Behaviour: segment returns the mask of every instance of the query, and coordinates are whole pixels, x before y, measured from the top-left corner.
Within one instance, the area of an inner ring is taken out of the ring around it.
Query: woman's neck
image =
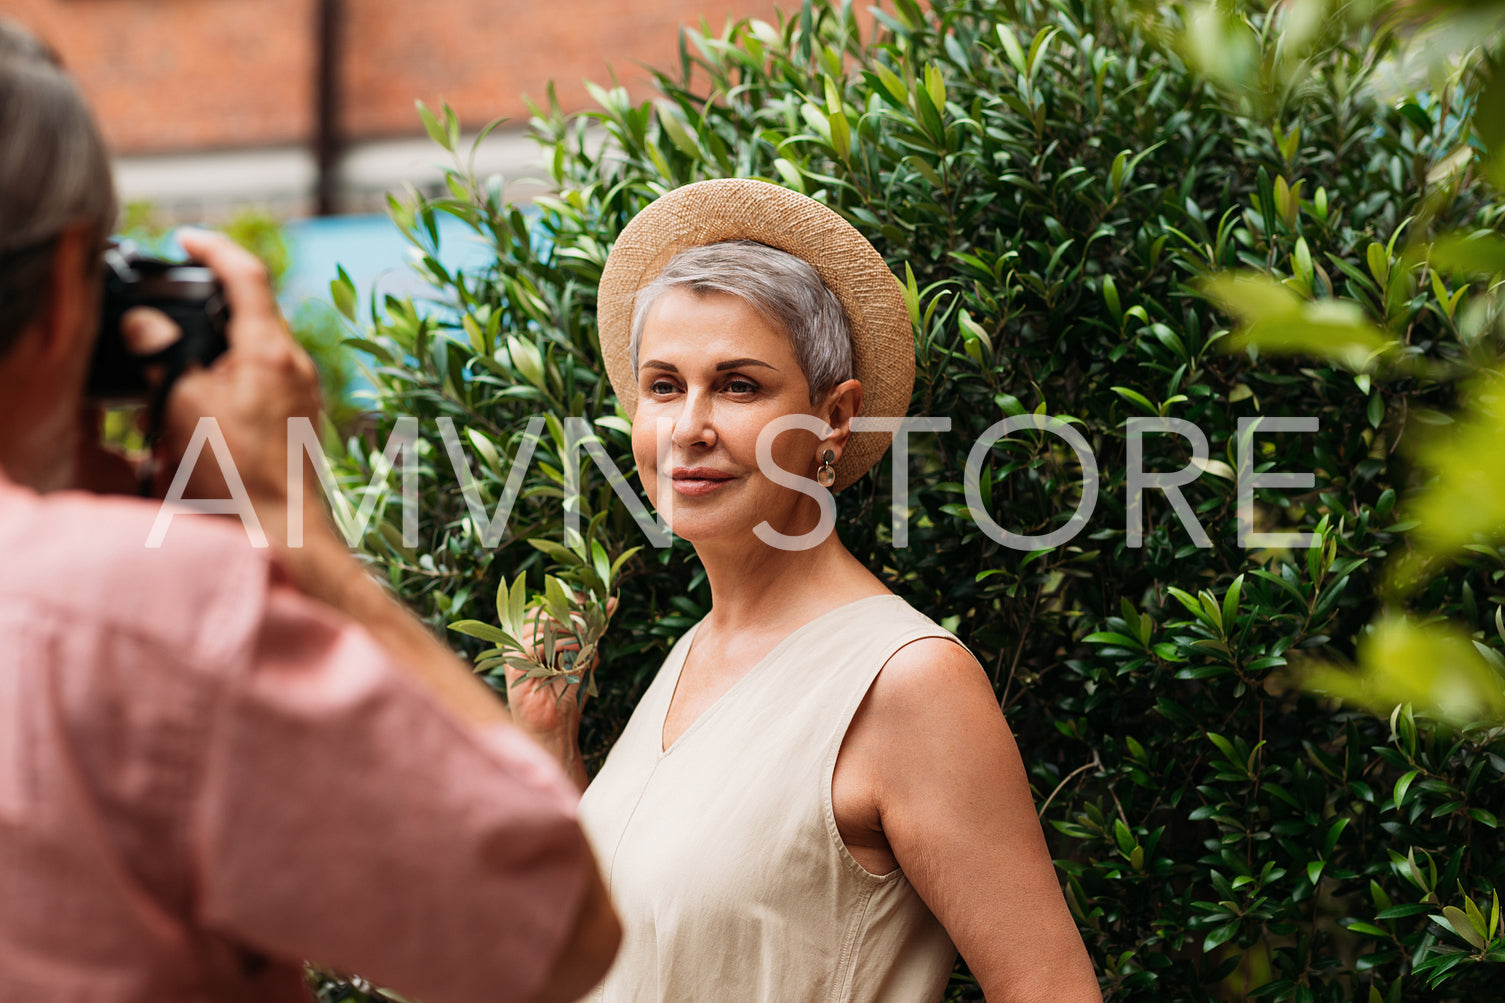
[[[807,550],[794,551],[771,546],[759,539],[719,545],[697,545],[696,550],[706,571],[712,595],[712,609],[707,623],[716,633],[774,626],[790,620],[805,620],[856,599],[888,592],[881,582],[856,560],[832,531],[824,541]]]

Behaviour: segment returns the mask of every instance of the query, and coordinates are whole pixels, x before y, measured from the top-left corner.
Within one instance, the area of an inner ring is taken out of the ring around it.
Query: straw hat
[[[637,292],[652,281],[680,250],[726,240],[749,239],[790,253],[809,263],[840,302],[852,331],[855,377],[863,384],[862,417],[901,417],[907,414],[914,378],[915,354],[911,323],[899,282],[869,242],[837,213],[806,196],[767,182],[744,179],[721,179],[695,183],[671,191],[644,208],[622,231],[606,261],[599,289],[598,314],[602,354],[610,382],[629,417],[635,415],[638,383],[631,359],[631,326]],[[893,438],[886,432],[854,432],[836,465],[835,490],[851,484],[879,460]]]

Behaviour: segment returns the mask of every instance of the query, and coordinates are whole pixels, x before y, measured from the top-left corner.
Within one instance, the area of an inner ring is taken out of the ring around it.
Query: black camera
[[[147,403],[154,393],[145,373],[149,366],[162,366],[163,378],[157,393],[165,395],[166,387],[193,364],[208,365],[225,351],[229,312],[221,284],[210,269],[196,262],[175,263],[140,255],[129,244],[119,244],[106,250],[100,329],[86,390],[89,400],[103,404]],[[170,346],[145,356],[129,352],[122,336],[121,324],[126,312],[141,306],[164,313],[181,330],[181,337]]]

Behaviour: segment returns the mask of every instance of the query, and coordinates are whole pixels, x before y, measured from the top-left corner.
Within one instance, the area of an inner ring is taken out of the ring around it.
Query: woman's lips
[[[733,479],[731,475],[713,468],[698,467],[696,468],[675,468],[671,476],[673,490],[679,494],[691,497],[707,495],[715,491]]]

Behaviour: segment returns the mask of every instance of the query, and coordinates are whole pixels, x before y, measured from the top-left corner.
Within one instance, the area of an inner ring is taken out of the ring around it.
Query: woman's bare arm
[[[1100,1003],[1101,995],[1091,962],[1063,896],[1036,813],[1021,756],[982,668],[961,646],[933,637],[905,646],[885,665],[849,731],[842,753],[870,785],[883,836],[906,876],[949,933],[991,1003]]]

